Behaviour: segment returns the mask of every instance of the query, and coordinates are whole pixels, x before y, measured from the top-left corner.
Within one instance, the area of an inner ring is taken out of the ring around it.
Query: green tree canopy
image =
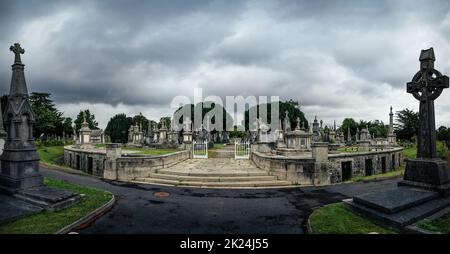
[[[133,121],[132,117],[128,117],[123,113],[119,114],[117,114],[110,119],[105,130],[105,134],[109,136],[111,138],[111,142],[116,143],[125,143],[127,142],[128,134],[128,130],[131,125],[132,125]]]
[[[309,124],[307,119],[305,118],[304,114],[301,110],[298,101],[289,100],[284,102],[279,101],[279,119],[282,123],[285,117],[285,113],[287,110],[291,126],[289,127],[293,130],[297,124],[297,118],[299,118],[306,128],[309,128]],[[256,106],[257,113],[257,117],[260,117],[260,106],[267,106],[267,118],[269,125],[271,122],[271,113],[273,102],[268,104],[260,104]],[[250,126],[249,119],[250,111],[252,108],[245,111],[245,126],[246,130],[249,130],[249,124]]]
[[[396,112],[396,117],[398,124],[395,124],[394,127],[397,138],[404,141],[413,141],[413,137],[417,135],[418,131],[419,121],[419,116],[418,112],[415,112],[406,108],[406,109],[401,110]]]
[[[142,130],[145,131],[148,129],[149,124],[149,120],[144,116],[140,113],[132,118],[132,122],[134,126],[135,125],[137,124],[138,126],[142,125]]]
[[[82,111],[81,110],[77,116],[77,118],[74,122],[76,127],[76,132],[79,133],[79,131],[83,122],[83,111],[86,115],[86,122],[88,123],[89,127],[91,130],[98,129],[98,124],[95,119],[95,117],[94,115],[90,113],[89,109],[85,109],[87,110]]]
[[[358,124],[353,118],[345,118],[342,123],[339,129],[344,135],[346,141],[348,139],[347,134],[348,136],[348,130],[350,127],[350,132],[352,137],[355,136],[358,130],[359,125]]]
[[[364,121],[362,119],[358,125],[358,129],[360,130],[364,128],[368,127],[368,131],[376,137],[379,138],[387,138],[388,128],[383,122],[378,120],[370,121]]]
[[[201,102],[196,105],[192,104],[185,105],[177,109],[174,114],[176,120],[177,118],[179,122],[179,124],[183,124],[184,119],[183,119],[177,115],[182,113],[181,109],[188,109],[190,106],[190,119],[193,123],[194,121],[194,126],[195,126],[199,127],[201,123],[195,123],[194,115],[194,112],[199,111],[201,110],[202,114],[202,120],[210,111],[215,110],[222,110],[223,124],[223,130],[225,130],[227,125],[229,127],[233,126],[233,119],[231,115],[226,111],[227,110],[220,105],[219,105],[213,102]],[[215,116],[214,116],[210,119],[211,123],[216,123],[215,120],[216,122]],[[170,117],[169,116],[168,120],[170,124]],[[210,105],[210,107],[206,107],[206,105]],[[160,123],[159,126],[160,128]]]
[[[63,129],[63,124],[64,118],[62,113],[57,110],[55,105],[50,98],[51,93],[42,93],[32,92],[29,98],[31,105],[31,107],[36,117],[36,121],[34,125],[33,132],[34,137],[38,137],[42,134],[49,135],[62,135]]]

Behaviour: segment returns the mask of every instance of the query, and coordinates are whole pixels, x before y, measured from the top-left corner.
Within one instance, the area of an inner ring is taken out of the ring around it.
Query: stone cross
[[[12,51],[15,55],[15,59],[14,63],[21,63],[21,59],[20,55],[25,53],[25,49],[21,48],[20,44],[19,43],[15,43],[14,45],[10,47],[10,51]]]
[[[435,119],[434,104],[434,100],[438,98],[442,92],[444,88],[449,88],[449,78],[433,68],[435,59],[433,48],[425,50],[422,49],[419,60],[421,64],[420,70],[416,73],[412,79],[412,81],[407,83],[407,92],[412,94],[420,102],[419,113],[418,144],[417,158],[437,158],[436,143]]]

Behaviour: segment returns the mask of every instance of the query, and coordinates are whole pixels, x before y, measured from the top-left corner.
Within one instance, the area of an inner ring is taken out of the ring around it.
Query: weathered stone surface
[[[404,187],[400,187],[376,192],[377,193],[369,193],[353,197],[353,202],[370,207],[381,212],[392,214],[411,207],[417,205],[421,204],[437,197],[438,197],[438,193],[429,191]]]
[[[396,213],[386,213],[379,210],[373,209],[371,207],[354,202],[350,199],[343,201],[350,208],[356,212],[362,215],[379,221],[384,224],[402,229],[406,226],[425,218],[447,207],[450,203],[450,197],[444,198],[437,198],[419,205],[410,207],[410,208],[402,210]]]
[[[6,127],[7,137],[5,142],[3,154],[0,157],[1,166],[0,179],[0,187],[9,192],[15,192],[27,188],[41,186],[43,183],[43,179],[39,173],[39,157],[36,152],[32,130],[35,119],[29,100],[27,86],[25,81],[24,68],[19,55],[25,52],[17,42],[10,49],[15,55],[15,61],[12,67],[12,74],[10,90],[7,104],[4,115],[4,122]]]
[[[42,210],[42,208],[28,203],[22,200],[12,197],[12,196],[0,194],[0,224],[13,220],[19,217],[38,212]]]
[[[450,171],[448,168],[448,162],[438,158],[428,159],[419,158],[417,159],[411,159],[407,161],[406,169],[404,177],[404,180],[411,181],[415,181],[435,185],[440,185],[445,184],[450,182]]]
[[[35,115],[30,105],[27,87],[25,80],[24,69],[24,63],[23,65],[19,56],[25,52],[17,42],[10,49],[15,55],[15,61],[12,67],[12,74],[10,91],[6,108],[4,120],[6,127],[7,136],[3,153],[0,157],[1,166],[0,179],[0,189],[10,194],[14,197],[47,209],[58,209],[79,201],[81,197],[71,192],[50,188],[43,185],[43,178],[39,172],[39,158],[34,144],[33,129],[33,125],[35,121]],[[23,212],[19,207],[16,212],[19,214]]]

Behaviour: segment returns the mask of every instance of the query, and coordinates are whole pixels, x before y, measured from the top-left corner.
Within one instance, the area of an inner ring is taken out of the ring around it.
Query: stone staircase
[[[170,168],[162,169],[150,174],[149,177],[135,179],[135,182],[174,186],[187,187],[225,188],[255,188],[282,187],[293,186],[290,181],[279,180],[276,176],[271,176],[268,172],[257,168],[251,160],[236,160],[233,158],[222,158],[200,159],[190,159],[180,163]],[[228,156],[225,152],[221,154]],[[234,157],[234,150],[232,150],[233,154]]]

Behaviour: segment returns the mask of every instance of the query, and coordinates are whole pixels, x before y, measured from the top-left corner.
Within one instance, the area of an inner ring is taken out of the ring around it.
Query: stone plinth
[[[103,177],[106,179],[113,180],[117,180],[117,158],[121,157],[122,151],[120,144],[112,143],[114,144],[107,144],[106,147],[106,159]]]
[[[323,162],[328,161],[328,143],[324,142],[316,142],[312,144],[312,156],[315,160],[317,162]]]
[[[369,140],[361,140],[359,141],[358,142],[358,151],[365,152],[371,151],[370,150],[370,145],[371,141]]]

